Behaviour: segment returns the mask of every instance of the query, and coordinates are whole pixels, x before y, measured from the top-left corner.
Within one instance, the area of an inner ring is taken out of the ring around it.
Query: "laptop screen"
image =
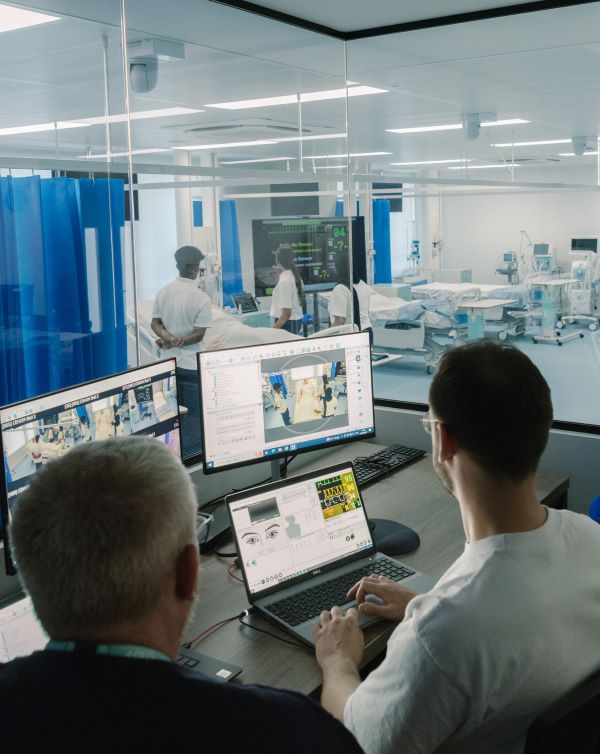
[[[248,491],[247,496],[236,495],[227,500],[241,565],[250,594],[257,595],[289,580],[317,570],[373,547],[373,543],[361,498],[351,464],[346,464]]]
[[[41,625],[36,618],[30,597],[24,597],[0,608],[0,663],[8,662],[20,656],[28,655],[38,650],[43,649],[48,639]]]

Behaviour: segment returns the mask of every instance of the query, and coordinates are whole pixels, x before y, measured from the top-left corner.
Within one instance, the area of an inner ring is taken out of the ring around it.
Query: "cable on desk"
[[[214,548],[213,553],[217,556],[223,558],[234,558],[238,555],[237,551],[230,552],[230,553],[219,551],[215,549]]]
[[[229,576],[239,582],[243,584],[244,583],[243,579],[240,578],[233,573],[233,571],[238,567],[235,563],[228,566],[227,571]]]
[[[204,630],[191,640],[183,645],[186,649],[191,649],[196,643],[205,638],[211,633],[215,631],[236,619],[240,618],[245,614],[243,613],[241,614],[237,614],[228,618],[222,620],[210,626]]]
[[[305,650],[313,654],[313,649],[299,642],[289,640],[267,630],[253,625],[245,621],[244,619],[249,613],[247,609],[237,617],[241,625],[272,637],[282,642]]]

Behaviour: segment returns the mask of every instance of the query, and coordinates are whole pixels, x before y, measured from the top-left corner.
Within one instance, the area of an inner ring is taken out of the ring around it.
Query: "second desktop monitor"
[[[208,473],[371,436],[375,434],[369,334],[361,332],[342,335],[200,353],[199,358],[204,470]]]

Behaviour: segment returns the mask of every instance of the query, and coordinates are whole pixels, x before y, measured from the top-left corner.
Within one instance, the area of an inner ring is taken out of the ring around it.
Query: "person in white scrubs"
[[[274,320],[273,328],[284,329],[290,333],[301,334],[301,323],[303,315],[304,286],[298,269],[295,263],[295,255],[289,245],[280,245],[276,257],[276,262],[282,270],[278,282],[273,290],[270,315]]]
[[[372,326],[369,316],[369,303],[372,293],[371,288],[358,277],[354,278],[352,289],[350,287],[350,274],[348,253],[345,251],[336,253],[335,264],[338,279],[338,283],[332,292],[328,307],[331,326],[336,326],[355,323],[361,330],[371,330]]]
[[[313,378],[306,378],[296,382],[296,400],[294,414],[294,424],[312,420],[316,418],[320,415],[320,401],[317,387]]]

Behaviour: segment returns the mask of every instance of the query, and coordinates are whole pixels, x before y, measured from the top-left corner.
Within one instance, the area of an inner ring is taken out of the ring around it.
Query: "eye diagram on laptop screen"
[[[353,553],[371,546],[371,537],[352,469],[345,469],[340,472],[302,482],[286,484],[274,491],[251,496],[234,504],[231,513],[240,555],[251,590],[257,592]]]

